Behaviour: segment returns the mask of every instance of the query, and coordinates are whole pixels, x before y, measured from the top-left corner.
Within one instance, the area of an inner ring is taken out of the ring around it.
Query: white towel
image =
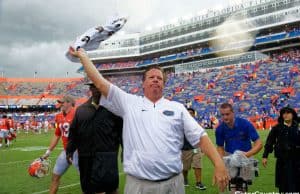
[[[123,27],[127,20],[125,17],[115,17],[105,24],[106,25],[100,26],[96,26],[87,30],[87,31],[77,38],[72,47],[77,50],[77,49],[82,48],[88,51],[97,49],[102,41],[106,40]],[[75,62],[79,62],[78,58],[74,57],[67,51],[65,55],[70,61]]]

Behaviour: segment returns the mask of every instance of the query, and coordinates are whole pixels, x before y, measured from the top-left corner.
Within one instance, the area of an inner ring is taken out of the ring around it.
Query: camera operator
[[[243,118],[235,117],[234,111],[232,105],[228,103],[222,103],[219,109],[222,119],[221,123],[216,129],[215,136],[216,138],[217,150],[222,157],[232,154],[237,150],[242,151],[244,155],[248,158],[253,156],[257,153],[262,149],[262,143],[256,130],[250,122]],[[251,141],[254,143],[252,147]]]

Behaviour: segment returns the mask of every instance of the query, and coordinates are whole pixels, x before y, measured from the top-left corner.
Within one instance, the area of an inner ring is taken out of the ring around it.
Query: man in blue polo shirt
[[[233,153],[237,150],[243,151],[246,157],[250,157],[254,155],[259,152],[262,148],[262,143],[256,130],[250,122],[245,119],[241,118],[235,116],[232,105],[228,103],[223,103],[219,109],[222,118],[222,122],[217,128],[215,134],[216,138],[217,150],[222,157]],[[252,146],[251,140],[254,144]],[[225,149],[224,147],[225,144]]]

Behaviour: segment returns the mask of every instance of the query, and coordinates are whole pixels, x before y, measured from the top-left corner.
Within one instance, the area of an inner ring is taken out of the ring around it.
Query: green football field
[[[51,179],[51,174],[43,178],[39,178],[30,177],[27,172],[27,168],[32,161],[42,155],[45,151],[50,142],[53,132],[52,130],[47,134],[18,134],[17,141],[12,143],[14,144],[8,148],[4,147],[0,147],[0,194],[33,193],[37,194],[40,193],[48,193],[49,184]],[[259,177],[255,178],[254,183],[249,188],[249,192],[277,192],[277,190],[274,186],[274,169],[275,161],[273,155],[270,155],[267,168],[263,168],[261,164],[259,164],[260,171],[259,172]],[[207,193],[216,194],[218,192],[215,186],[212,186],[212,181],[213,167],[207,157],[204,157],[202,174],[203,183],[207,186],[207,190],[201,191],[195,188],[195,186],[193,171],[190,171],[189,176],[189,180],[190,186],[186,187],[186,194]],[[81,193],[78,174],[74,168],[75,167],[70,167],[66,174],[62,177],[60,187],[58,193],[67,194]],[[55,163],[55,159],[62,149],[61,141],[52,153],[50,157],[53,167]],[[123,193],[125,177],[120,163],[119,172],[120,170],[120,193]],[[263,131],[259,134],[264,142],[269,131]],[[210,138],[214,141],[214,133],[208,130]],[[261,160],[262,150],[256,157],[260,162]]]

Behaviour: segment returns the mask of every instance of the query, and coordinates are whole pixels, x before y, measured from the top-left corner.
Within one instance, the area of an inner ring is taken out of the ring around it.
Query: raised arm
[[[76,51],[71,47],[69,49],[69,53],[74,56],[79,58],[84,68],[86,73],[90,80],[92,80],[92,81],[96,87],[101,93],[103,95],[107,98],[110,84],[99,72],[93,64],[84,50],[84,49],[81,48]]]

